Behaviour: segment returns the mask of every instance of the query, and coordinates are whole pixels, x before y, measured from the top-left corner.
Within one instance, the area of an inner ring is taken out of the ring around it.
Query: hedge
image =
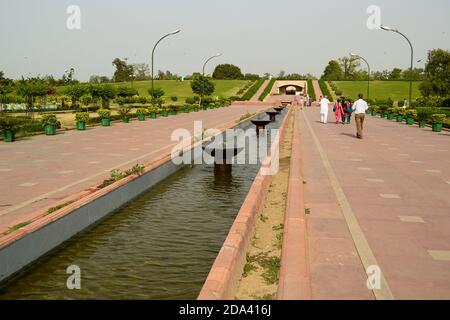
[[[316,101],[317,97],[316,98],[315,91],[313,85],[313,81],[310,79],[307,80],[308,90],[308,94],[312,100],[312,101]]]
[[[255,84],[249,88],[247,92],[243,95],[241,99],[244,101],[250,100],[257,92],[263,84],[265,80],[263,79],[258,79]]]
[[[274,86],[276,79],[274,78],[272,79],[271,79],[269,83],[259,98],[259,101],[263,101],[271,91],[273,86]]]
[[[319,80],[319,85],[323,95],[328,97],[329,101],[331,102],[335,101],[334,100],[330,92],[329,91],[325,81],[323,80]]]

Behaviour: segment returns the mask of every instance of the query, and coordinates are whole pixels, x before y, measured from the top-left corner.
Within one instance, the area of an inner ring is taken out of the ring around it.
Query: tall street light
[[[206,61],[203,66],[203,73],[201,74],[205,75],[205,69],[208,62],[215,58],[222,56],[222,53],[219,53],[215,55],[206,60]]]
[[[414,51],[413,47],[409,39],[402,33],[396,29],[382,25],[381,28],[381,29],[385,31],[389,31],[394,32],[399,34],[405,38],[409,44],[411,49],[411,55],[410,74],[410,82],[409,95],[408,106],[410,106],[412,98],[412,92],[413,72],[413,67]]]
[[[164,39],[170,36],[177,34],[182,30],[179,29],[167,34],[157,41],[157,42],[154,47],[152,51],[152,94],[154,91],[154,56],[155,50],[159,43]]]
[[[371,71],[370,66],[367,60],[362,57],[359,55],[352,53],[350,53],[350,56],[356,58],[356,59],[360,59],[364,61],[367,65],[368,69],[368,78],[367,95],[367,99],[369,99],[370,95],[370,79]]]

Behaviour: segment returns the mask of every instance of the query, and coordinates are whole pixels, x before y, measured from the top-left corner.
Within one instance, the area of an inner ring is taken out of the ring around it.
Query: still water
[[[59,248],[40,260],[36,264],[0,290],[0,299],[196,299],[211,267],[259,169],[259,165],[235,165],[231,174],[223,173],[214,174],[214,166],[199,165],[182,169],[87,231],[75,237]],[[66,282],[69,276],[65,270],[73,264],[81,268],[81,290],[67,290]],[[279,120],[270,127],[279,126]]]

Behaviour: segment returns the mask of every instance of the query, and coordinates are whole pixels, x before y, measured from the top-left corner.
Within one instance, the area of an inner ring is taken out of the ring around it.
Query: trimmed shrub
[[[263,101],[271,91],[275,83],[276,79],[274,78],[272,79],[271,79],[269,83],[259,98],[259,101]]]
[[[246,93],[242,96],[242,100],[250,100],[257,92],[263,84],[265,80],[264,79],[260,79],[256,81],[254,85],[249,88]]]
[[[432,114],[431,117],[431,122],[434,124],[440,124],[444,123],[445,119],[446,119],[446,115],[444,114]]]

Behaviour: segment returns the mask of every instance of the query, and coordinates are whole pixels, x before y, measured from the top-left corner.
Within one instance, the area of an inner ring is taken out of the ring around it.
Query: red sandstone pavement
[[[450,132],[433,133],[430,128],[422,129],[366,115],[365,137],[363,141],[355,138],[355,126],[331,123],[324,125],[319,122],[319,108],[308,108],[300,117],[301,134],[303,143],[305,186],[305,207],[312,209],[307,217],[311,287],[313,299],[375,299],[374,293],[366,287],[366,273],[355,245],[361,241],[353,238],[323,162],[308,124],[321,145],[342,190],[377,262],[395,299],[450,299]],[[330,111],[329,121],[335,117]]]
[[[33,219],[36,210],[51,207],[59,204],[63,198],[97,185],[110,175],[112,169],[127,169],[138,163],[148,163],[169,153],[178,142],[172,142],[170,137],[173,130],[180,128],[188,129],[192,133],[194,129],[194,121],[203,121],[203,129],[232,127],[239,118],[248,112],[253,113],[269,108],[267,105],[251,106],[253,105],[235,106],[175,116],[142,122],[134,121],[128,124],[115,123],[110,127],[96,127],[83,131],[70,131],[54,136],[37,136],[10,143],[0,143],[0,234],[13,225]]]

